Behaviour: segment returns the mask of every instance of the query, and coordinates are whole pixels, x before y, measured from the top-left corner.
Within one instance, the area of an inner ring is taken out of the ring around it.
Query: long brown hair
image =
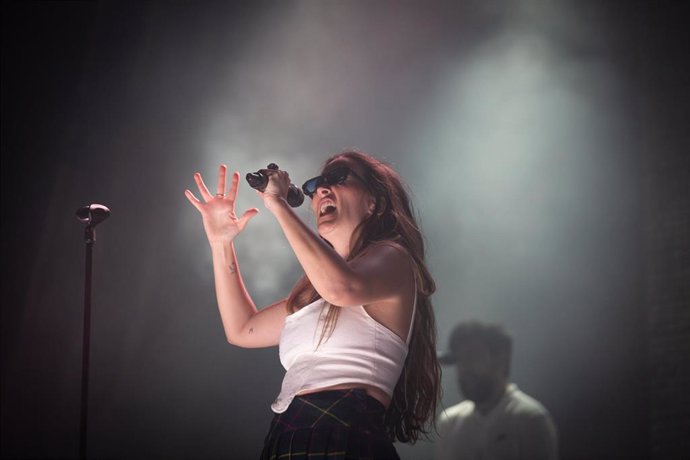
[[[430,297],[435,290],[435,284],[425,264],[423,237],[415,220],[410,201],[400,176],[388,165],[362,152],[346,151],[327,159],[326,166],[336,160],[346,159],[361,166],[366,184],[375,201],[374,211],[359,224],[352,237],[349,261],[361,256],[375,244],[391,244],[402,248],[411,256],[417,291],[417,305],[407,357],[385,418],[386,429],[390,439],[414,443],[422,436],[428,435],[436,419],[436,407],[440,397],[440,367],[436,353],[436,325]],[[293,312],[321,297],[305,275],[294,287],[287,301],[288,310]],[[321,339],[334,329],[341,308],[330,304]]]

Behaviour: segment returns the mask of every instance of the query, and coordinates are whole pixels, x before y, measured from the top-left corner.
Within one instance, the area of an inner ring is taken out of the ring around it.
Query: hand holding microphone
[[[270,163],[265,170],[260,170],[256,172],[247,174],[246,179],[251,187],[263,193],[269,183],[269,174],[266,173],[270,170],[278,171],[279,167],[274,163]],[[293,184],[290,183],[287,195],[287,202],[292,207],[298,207],[304,202],[304,195],[302,191]]]

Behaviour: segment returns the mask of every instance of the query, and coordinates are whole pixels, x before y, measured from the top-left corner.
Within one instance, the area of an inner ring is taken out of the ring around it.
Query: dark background
[[[270,419],[269,405],[279,390],[282,373],[276,350],[241,350],[226,345],[213,298],[210,258],[197,214],[182,196],[196,170],[211,178],[220,161],[245,173],[276,160],[300,182],[314,174],[328,154],[354,145],[391,162],[409,182],[428,243],[429,263],[440,288],[435,298],[441,350],[454,323],[469,317],[501,322],[515,334],[513,381],[548,407],[558,426],[563,459],[680,458],[687,454],[690,252],[687,7],[681,2],[464,2],[4,2],[2,8],[2,384],[0,449],[4,458],[74,458],[78,451],[83,255],[82,227],[74,218],[75,208],[93,202],[108,204],[114,215],[99,227],[95,256],[89,455],[95,458],[256,458]],[[237,243],[241,266],[256,303],[264,306],[287,292],[300,270],[267,213],[261,214]],[[432,441],[398,448],[403,458],[431,458]],[[445,407],[460,400],[451,371],[443,379]],[[245,189],[240,207],[260,206]]]

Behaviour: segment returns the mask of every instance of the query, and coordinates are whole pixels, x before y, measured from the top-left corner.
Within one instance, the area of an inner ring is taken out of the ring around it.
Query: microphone
[[[76,214],[77,219],[81,222],[93,227],[105,220],[110,216],[110,210],[106,206],[96,203],[77,209]]]
[[[261,192],[265,190],[269,179],[267,175],[260,171],[253,173],[247,173],[246,178],[247,181],[251,187]],[[288,189],[287,202],[292,207],[298,207],[304,202],[304,195],[302,191],[293,184],[291,182]],[[275,163],[270,163],[266,169],[277,170],[280,168]]]

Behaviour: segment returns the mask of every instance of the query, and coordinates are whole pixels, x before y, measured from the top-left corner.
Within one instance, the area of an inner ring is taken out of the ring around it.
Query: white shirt
[[[379,388],[391,397],[402,370],[407,355],[413,324],[411,324],[406,341],[371,317],[363,306],[341,308],[336,325],[331,335],[321,340],[324,319],[328,308],[322,298],[287,316],[281,335],[279,346],[280,360],[286,370],[280,393],[270,408],[276,413],[284,412],[297,394],[307,390],[317,389],[347,383],[361,383]],[[416,298],[412,319],[416,309]]]
[[[535,399],[518,390],[517,385],[511,384],[500,402],[488,414],[480,414],[472,401],[464,401],[445,410],[439,418],[438,424],[439,438],[436,444],[436,460],[554,460],[558,459],[557,448],[557,432],[548,411]]]

